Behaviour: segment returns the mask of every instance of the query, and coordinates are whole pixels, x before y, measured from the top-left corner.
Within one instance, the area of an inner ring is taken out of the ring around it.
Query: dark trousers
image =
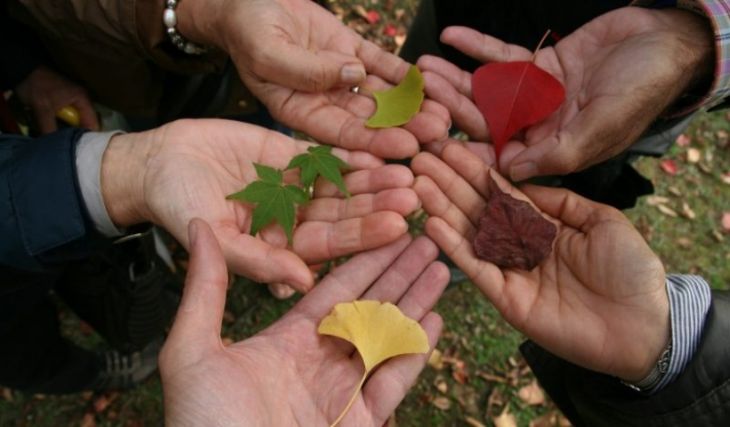
[[[162,334],[175,307],[166,288],[174,289],[176,280],[154,252],[153,238],[151,232],[140,238],[121,245],[115,245],[86,260],[70,263],[52,273],[36,274],[0,266],[0,385],[28,392],[65,393],[83,390],[90,386],[101,368],[96,352],[81,348],[63,337],[61,333],[56,301],[60,300],[101,335],[112,348],[125,352],[137,351]]]
[[[422,0],[419,10],[401,52],[403,58],[414,63],[423,53],[439,56],[470,72],[482,64],[439,42],[439,36],[444,28],[454,25],[467,26],[505,41],[534,50],[546,31],[551,29],[553,37],[546,39],[545,46],[550,46],[594,18],[611,10],[629,5],[629,0]],[[653,192],[653,185],[632,168],[630,161],[638,155],[662,155],[690,121],[683,118],[669,121],[658,120],[635,146],[615,158],[576,173],[565,176],[542,179],[537,183],[565,187],[593,200],[608,204],[621,209],[634,206],[638,197]]]

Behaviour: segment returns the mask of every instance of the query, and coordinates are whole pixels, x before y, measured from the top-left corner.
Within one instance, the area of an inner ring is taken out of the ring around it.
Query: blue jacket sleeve
[[[16,135],[0,135],[0,264],[27,271],[40,272],[53,270],[66,261],[84,258],[104,244],[105,240],[95,230],[85,210],[78,185],[75,161],[76,144],[84,131],[76,129],[67,129],[34,140]]]

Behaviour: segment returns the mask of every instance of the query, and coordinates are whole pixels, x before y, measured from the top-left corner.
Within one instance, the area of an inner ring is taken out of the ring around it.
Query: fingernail
[[[526,162],[516,165],[512,166],[510,169],[510,176],[513,181],[522,181],[530,178],[538,174],[537,165],[533,162]]]
[[[352,85],[357,84],[363,81],[366,77],[366,72],[364,66],[360,64],[348,64],[342,67],[340,74],[341,83],[348,85]]]
[[[196,220],[191,220],[189,224],[188,230],[189,244],[190,248],[194,247],[197,239],[198,231],[199,226]]]

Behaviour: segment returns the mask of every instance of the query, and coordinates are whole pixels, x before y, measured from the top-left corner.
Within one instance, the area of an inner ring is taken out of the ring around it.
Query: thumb
[[[359,84],[366,78],[365,68],[361,61],[356,57],[333,51],[323,50],[314,52],[297,45],[285,42],[265,49],[276,54],[266,56],[260,59],[257,73],[260,78],[288,87],[298,90],[310,92],[322,92],[337,86],[351,86]]]
[[[228,277],[223,254],[214,234],[209,226],[205,221],[196,218],[191,220],[188,227],[190,254],[190,261],[182,299],[168,341],[174,343],[176,347],[185,349],[187,356],[193,358],[198,354],[216,343],[220,338],[222,320],[225,306]]]

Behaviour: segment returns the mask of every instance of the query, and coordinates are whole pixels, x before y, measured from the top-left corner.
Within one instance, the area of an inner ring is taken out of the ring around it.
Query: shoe
[[[115,350],[107,351],[99,354],[100,370],[90,389],[97,391],[103,391],[125,389],[133,388],[151,376],[157,369],[157,364],[158,356],[164,341],[161,336],[150,343],[141,350],[128,354],[124,354]]]

